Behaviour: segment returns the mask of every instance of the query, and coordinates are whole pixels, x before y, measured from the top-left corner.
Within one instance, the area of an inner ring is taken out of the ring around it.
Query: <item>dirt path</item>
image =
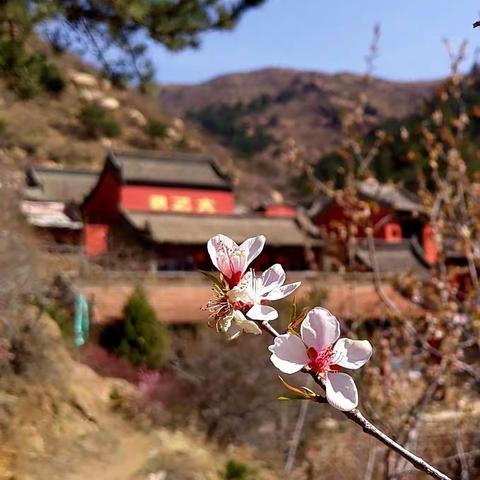
[[[118,443],[105,451],[99,451],[98,456],[94,457],[85,458],[85,463],[75,471],[65,477],[65,480],[130,480],[148,461],[157,452],[158,444],[158,439],[153,435],[133,429],[122,422],[115,423],[108,427],[117,432]]]

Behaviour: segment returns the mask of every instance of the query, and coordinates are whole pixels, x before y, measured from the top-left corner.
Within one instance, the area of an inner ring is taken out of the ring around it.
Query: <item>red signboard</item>
[[[265,216],[270,217],[285,217],[294,218],[296,214],[296,210],[293,208],[288,206],[282,205],[275,205],[277,206],[272,206],[268,207],[265,211]]]
[[[124,209],[140,211],[146,211],[180,213],[207,214],[233,214],[234,204],[233,194],[230,192],[200,189],[187,189],[163,187],[141,186],[126,185],[121,188],[121,205]]]

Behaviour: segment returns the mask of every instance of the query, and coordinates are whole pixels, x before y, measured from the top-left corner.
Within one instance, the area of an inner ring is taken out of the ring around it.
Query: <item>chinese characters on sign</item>
[[[168,201],[166,196],[164,195],[153,195],[151,196],[150,197],[150,208],[151,210],[160,211],[168,211]]]
[[[190,213],[216,213],[216,203],[214,199],[208,197],[192,198],[188,196],[172,195],[151,195],[149,200],[151,210],[163,212]]]

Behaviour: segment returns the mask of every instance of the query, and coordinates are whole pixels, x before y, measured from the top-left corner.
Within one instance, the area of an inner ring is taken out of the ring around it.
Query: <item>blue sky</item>
[[[464,38],[469,41],[469,64],[473,56],[474,49],[480,45],[480,28],[472,29],[472,22],[480,17],[480,0],[267,0],[265,5],[246,14],[235,30],[221,33],[215,32],[204,35],[200,49],[174,53],[167,52],[160,46],[151,46],[150,52],[157,69],[157,80],[162,83],[198,83],[219,75],[232,72],[247,71],[269,66],[288,67],[333,73],[343,71],[364,72],[364,60],[371,38],[373,25],[378,21],[381,25],[380,56],[376,63],[376,75],[385,78],[399,80],[433,79],[443,76],[448,72],[448,59],[441,39],[447,37],[457,46]]]

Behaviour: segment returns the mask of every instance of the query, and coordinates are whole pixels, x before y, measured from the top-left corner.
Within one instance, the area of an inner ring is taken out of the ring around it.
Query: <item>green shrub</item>
[[[25,72],[20,72],[17,76],[11,79],[11,84],[12,88],[16,93],[20,99],[27,100],[33,98],[37,96],[41,93],[42,87],[40,83],[37,75],[33,74],[29,74],[28,70],[23,71]]]
[[[250,471],[249,467],[245,464],[232,459],[226,463],[224,476],[225,480],[247,480],[250,476]]]
[[[104,119],[103,123],[101,127],[101,133],[102,133],[107,137],[112,138],[119,137],[121,134],[121,127],[119,123],[112,117],[107,117],[109,118]]]
[[[136,289],[130,297],[123,310],[123,320],[106,327],[100,335],[100,343],[111,352],[130,361],[134,365],[142,366],[152,369],[158,369],[164,366],[169,358],[169,333],[167,327],[157,320],[155,313],[141,289]]]
[[[176,144],[176,148],[180,151],[191,151],[191,149],[190,144],[188,140],[184,135]]]
[[[160,121],[153,119],[149,119],[146,124],[144,128],[145,133],[149,136],[152,140],[157,139],[165,138],[167,136],[167,132],[168,126],[164,123]]]
[[[270,96],[264,95],[252,100],[246,107],[242,102],[232,105],[223,104],[217,105],[209,105],[197,111],[187,113],[188,117],[197,122],[205,129],[220,138],[224,144],[232,148],[238,156],[250,157],[261,152],[274,143],[274,139],[265,128],[258,126],[252,132],[242,119],[248,113],[261,111],[267,107],[271,101]]]
[[[119,136],[121,133],[121,129],[120,125],[111,114],[109,111],[98,105],[94,104],[89,104],[82,107],[79,116],[80,120],[87,131],[88,134],[92,136],[98,136],[103,135],[111,138]]]
[[[52,63],[45,62],[41,68],[40,77],[40,82],[44,88],[48,92],[55,93],[59,93],[63,91],[66,84],[64,79],[60,71],[56,65]]]
[[[57,66],[53,63],[49,61],[44,53],[34,52],[32,53],[18,47],[14,42],[8,41],[0,41],[0,74],[8,80],[10,88],[15,91],[21,99],[30,99],[45,91],[53,93],[59,93],[65,88],[65,82],[61,73]]]
[[[62,337],[66,340],[71,340],[73,337],[73,321],[72,312],[62,305],[58,303],[54,302],[46,307],[46,311],[51,318],[56,322],[62,334]]]

